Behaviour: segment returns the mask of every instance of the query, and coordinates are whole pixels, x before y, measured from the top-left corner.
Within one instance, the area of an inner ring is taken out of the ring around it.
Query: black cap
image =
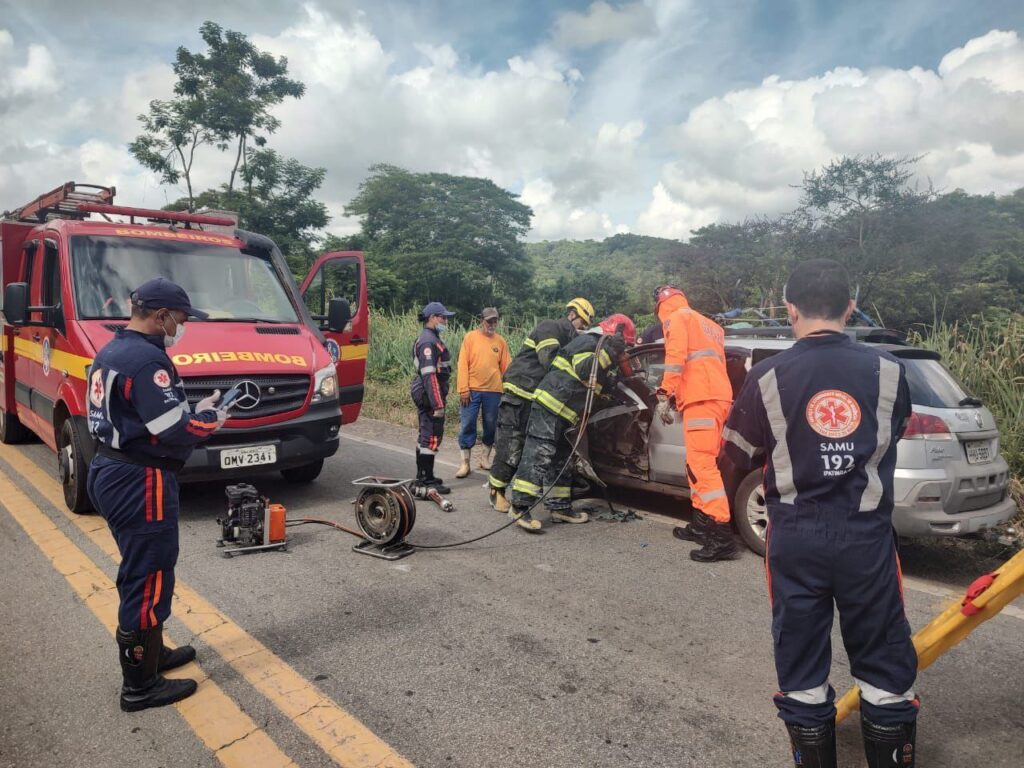
[[[203,320],[208,319],[209,315],[202,311],[193,308],[188,295],[184,289],[175,283],[163,277],[159,277],[148,281],[139,286],[131,295],[132,304],[137,307],[152,310],[165,308],[184,312],[189,316]]]

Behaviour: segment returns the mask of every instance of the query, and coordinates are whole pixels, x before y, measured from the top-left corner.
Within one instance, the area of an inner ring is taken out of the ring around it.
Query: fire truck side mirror
[[[18,326],[27,324],[29,289],[28,283],[21,283],[11,283],[6,286],[4,293],[3,315],[9,324]]]
[[[351,320],[351,309],[348,301],[343,298],[338,297],[330,299],[328,313],[328,331],[342,333]]]

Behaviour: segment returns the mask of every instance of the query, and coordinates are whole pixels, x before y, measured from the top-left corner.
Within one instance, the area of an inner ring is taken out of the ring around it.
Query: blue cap
[[[429,302],[423,309],[420,316],[425,320],[434,315],[440,315],[446,317],[452,317],[455,313],[449,311],[439,302]]]
[[[137,307],[154,310],[163,308],[185,312],[189,316],[204,320],[208,318],[208,314],[192,307],[189,297],[185,290],[175,283],[163,277],[159,277],[148,281],[139,286],[131,295],[132,304]]]

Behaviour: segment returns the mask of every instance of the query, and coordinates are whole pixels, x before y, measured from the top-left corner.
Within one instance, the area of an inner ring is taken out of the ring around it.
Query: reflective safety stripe
[[[436,455],[438,451],[434,449],[428,448],[429,447],[418,446],[418,452],[421,454]]]
[[[557,338],[548,338],[535,343],[535,347],[538,351],[547,347],[552,346],[558,346],[561,344]]]
[[[559,355],[552,363],[552,367],[562,371],[582,383],[582,380],[576,372],[573,366],[569,361]]]
[[[696,418],[687,420],[686,425],[687,428],[701,428],[699,427],[713,428],[716,423],[714,419],[708,418]]]
[[[549,497],[559,499],[567,499],[571,497],[571,487],[567,486],[555,486],[550,489]]]
[[[535,401],[543,405],[546,409],[570,422],[570,424],[577,424],[579,417],[573,410],[558,400],[551,394],[543,390],[538,389],[535,393]]]
[[[663,366],[663,371],[667,373],[681,373],[683,370],[683,365],[679,364],[667,364]]]
[[[811,689],[796,691],[785,692],[784,696],[804,704],[817,705],[826,703],[828,699],[829,689],[829,684],[827,680],[823,685]]]
[[[442,370],[448,370],[450,371],[452,366],[450,361],[446,361],[439,364],[439,368]]]
[[[419,369],[420,375],[424,375],[434,373],[436,373],[436,366],[426,366]]]
[[[593,356],[593,352],[584,352],[573,355],[572,361],[572,365],[574,368],[580,364],[580,363],[584,362]]]
[[[599,361],[602,368],[605,369],[609,368],[612,364],[612,360],[605,350],[601,349],[599,356]]]
[[[539,486],[523,479],[517,477],[513,479],[511,487],[513,491],[524,493],[534,496],[539,496],[543,489]]]
[[[525,400],[534,400],[534,393],[526,390],[510,382],[504,382],[503,387],[504,391],[517,396]]]
[[[502,489],[507,487],[508,483],[497,478],[492,475],[491,474],[488,478],[489,485],[493,488],[498,489]]]
[[[704,357],[715,357],[724,360],[724,357],[717,351],[713,349],[701,349],[703,350],[698,350],[689,354],[686,359],[688,361]]]
[[[861,697],[866,701],[876,706],[883,706],[915,701],[916,697],[913,688],[903,693],[893,693],[869,684],[862,680],[854,678],[855,683],[861,688]]]
[[[526,338],[523,343],[525,347],[532,349],[536,349],[537,345],[535,341],[530,338]]]
[[[719,489],[709,492],[700,494],[700,500],[704,502],[708,502],[716,499],[725,497],[726,495],[724,488],[723,489]]]
[[[175,406],[163,414],[151,420],[145,424],[148,431],[153,435],[157,436],[179,423],[183,412],[179,406]]]
[[[867,484],[862,494],[858,511],[865,512],[876,510],[882,498],[883,488],[878,469],[883,456],[890,445],[892,434],[892,418],[899,385],[900,367],[898,363],[882,358],[879,362],[879,392],[876,413],[877,424],[876,447],[866,467]]]
[[[732,444],[751,458],[763,453],[763,449],[755,446],[748,441],[738,432],[726,426],[723,431],[723,439]]]
[[[787,426],[782,406],[776,371],[772,368],[758,381],[763,402],[776,444],[772,454],[772,464],[775,476],[775,483],[782,503],[791,504],[795,502],[796,490],[793,473],[793,467],[787,439]]]

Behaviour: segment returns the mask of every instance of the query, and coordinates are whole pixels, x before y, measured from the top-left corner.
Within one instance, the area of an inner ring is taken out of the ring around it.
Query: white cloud
[[[693,221],[735,220],[756,214],[775,214],[793,207],[799,197],[791,185],[800,181],[803,171],[816,169],[837,156],[864,154],[925,155],[918,170],[939,189],[960,187],[976,193],[1006,193],[1022,185],[1024,162],[1024,44],[1015,32],[993,31],[945,55],[937,71],[915,67],[908,70],[881,68],[864,71],[841,67],[805,80],[784,80],[772,75],[755,88],[733,91],[698,104],[672,135],[677,158],[662,167],[661,180],[638,224],[643,233],[676,236]]]
[[[535,178],[526,183],[520,196],[521,202],[532,207],[534,211],[532,238],[541,240],[546,239],[558,239],[567,237],[573,239],[601,239],[613,235],[628,232],[628,227],[623,224],[614,224],[609,214],[586,206],[576,207],[558,195],[558,191],[554,184],[544,178]]]
[[[24,64],[19,65],[13,37],[7,29],[0,29],[0,115],[22,105],[30,100],[57,92],[60,87],[60,81],[55,63],[48,49],[42,45],[34,44],[28,46],[25,56]]]
[[[603,43],[624,40],[653,33],[656,29],[654,12],[642,2],[634,2],[617,7],[603,0],[597,0],[583,13],[572,11],[561,14],[556,21],[553,35],[555,43],[561,47],[583,49],[590,48]]]

